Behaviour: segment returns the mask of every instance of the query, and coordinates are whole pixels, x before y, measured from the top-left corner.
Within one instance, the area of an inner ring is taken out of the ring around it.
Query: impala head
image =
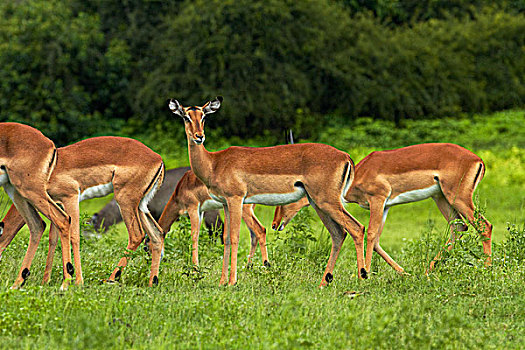
[[[286,205],[278,206],[276,207],[272,224],[272,229],[282,231],[302,208],[308,205],[308,201],[303,198],[297,202],[291,203]]]
[[[204,128],[205,116],[215,112],[219,109],[223,100],[222,96],[218,96],[215,100],[207,102],[206,104],[200,107],[196,106],[184,107],[176,100],[172,98],[169,102],[169,109],[175,114],[183,118],[185,125],[185,129],[188,139],[198,145],[203,144],[205,139]]]

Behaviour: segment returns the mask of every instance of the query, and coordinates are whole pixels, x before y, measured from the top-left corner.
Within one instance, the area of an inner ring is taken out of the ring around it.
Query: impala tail
[[[151,201],[162,184],[164,179],[164,163],[162,162],[155,176],[147,190],[141,202],[139,207],[141,211],[146,213],[150,211],[149,210],[147,205]]]

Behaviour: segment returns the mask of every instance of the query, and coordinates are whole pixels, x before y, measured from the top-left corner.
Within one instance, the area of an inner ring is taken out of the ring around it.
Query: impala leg
[[[28,225],[30,232],[30,239],[28,248],[23,260],[22,265],[17,278],[13,284],[12,289],[16,289],[22,286],[27,278],[30,274],[30,267],[45,228],[45,224],[32,205],[18,194],[15,190],[12,199],[16,206],[18,211]]]
[[[382,221],[383,217],[385,198],[380,198],[368,197],[367,200],[370,206],[370,216],[368,229],[367,234],[367,243],[365,263],[367,272],[370,272],[373,253],[376,244],[379,240],[380,232],[382,225]]]
[[[13,203],[9,209],[1,224],[0,245],[0,258],[7,247],[11,242],[16,235],[25,224],[24,218],[20,214]]]
[[[192,250],[192,262],[195,267],[199,267],[198,250],[198,242],[201,223],[201,217],[197,209],[191,209],[193,210],[188,210],[188,214],[190,219],[191,228]]]
[[[136,251],[136,250],[144,239],[145,234],[141,227],[139,219],[138,208],[138,204],[135,206],[125,205],[121,204],[120,208],[122,216],[128,231],[128,242],[127,249],[123,257],[119,261],[116,268],[113,271],[107,281],[113,282],[120,278],[122,270],[127,265],[129,257],[129,251]]]
[[[230,272],[229,285],[235,285],[237,280],[237,260],[238,254],[239,236],[242,214],[242,209],[243,197],[231,197],[227,199],[230,216],[230,236],[232,248],[231,251],[231,267]]]
[[[162,230],[158,225],[154,219],[149,212],[143,212],[139,210],[140,219],[143,226],[144,230],[148,232],[148,236],[150,237],[152,258],[150,275],[149,284],[150,287],[158,284],[158,277],[161,257],[163,245],[164,237]]]
[[[179,209],[176,198],[175,192],[174,192],[167,203],[158,221],[158,223],[164,233],[167,233],[170,229],[172,225],[179,217],[178,209]]]
[[[70,237],[71,217],[52,200],[43,187],[37,191],[25,191],[24,193],[20,192],[20,194],[29,199],[30,199],[37,209],[50,219],[52,223],[58,228],[60,236],[62,251],[62,260],[64,281],[61,286],[61,290],[67,289],[74,273],[74,268],[71,262],[71,246]],[[40,191],[44,191],[43,195]]]
[[[466,218],[469,222],[479,233],[484,238],[482,243],[484,252],[486,256],[485,265],[490,267],[491,263],[491,248],[492,228],[492,224],[483,216],[480,217],[481,221],[480,223],[482,227],[479,227],[479,224],[476,219],[474,213],[474,206],[471,200],[470,203],[461,202],[454,205],[456,209],[462,217]]]
[[[323,212],[316,206],[312,204],[312,206],[316,211],[321,220],[329,232],[331,236],[332,240],[332,244],[330,256],[322,279],[319,287],[323,287],[327,285],[332,282],[333,278],[333,271],[335,267],[335,263],[343,243],[346,237],[346,232],[344,232],[340,226],[327,215]]]
[[[323,207],[318,207],[316,205],[313,201],[309,199],[312,207],[316,206],[317,208],[315,212],[325,214],[335,223],[331,226],[338,227],[337,230],[333,229],[333,235],[331,231],[333,247],[329,262],[329,266],[327,266],[327,272],[330,272],[330,278],[325,272],[325,278],[321,283],[322,286],[327,277],[330,279],[340,249],[346,235],[348,232],[353,238],[356,251],[358,272],[358,279],[367,278],[367,272],[365,268],[364,251],[364,226],[361,224],[345,210],[341,202],[337,202],[334,204],[325,201]]]
[[[370,218],[367,239],[366,261],[367,271],[370,273],[373,251],[375,251],[393,268],[400,274],[405,274],[404,269],[389,256],[379,244],[381,234],[383,230],[389,208],[384,208],[384,205],[386,198],[382,198],[378,200],[374,198],[368,198],[368,202],[370,203]]]
[[[79,208],[79,200],[77,195],[67,198],[63,198],[62,201],[65,211],[70,215],[71,219],[70,232],[70,236],[71,244],[74,256],[74,261],[76,285],[83,285],[83,278],[81,266],[80,247],[80,231]]]
[[[457,219],[461,219],[461,217],[454,208],[447,200],[443,195],[438,196],[432,197],[444,217],[450,224],[450,236],[445,245],[445,247],[448,251],[452,250],[452,249],[457,238],[457,232],[463,232],[468,229],[466,225],[462,224],[456,224],[451,222]],[[426,272],[427,274],[434,268],[437,261],[441,260],[442,251],[439,251],[438,253],[431,262],[427,271]]]
[[[392,259],[383,249],[380,245],[379,243],[380,237],[382,233],[387,216],[389,208],[385,208],[385,209],[382,216],[382,224],[379,230],[378,236],[375,242],[374,246],[374,250],[393,268],[399,273],[402,274],[406,274],[406,273],[403,268]]]
[[[222,269],[221,277],[219,285],[225,285],[227,277],[230,260],[231,241],[230,230],[230,212],[228,208],[228,204],[223,206],[225,215],[224,224],[223,240],[224,244],[223,262]]]
[[[45,269],[43,278],[42,283],[43,285],[48,283],[50,279],[52,271],[54,255],[56,250],[56,247],[58,242],[59,234],[58,230],[55,225],[51,224],[51,227],[49,233],[49,246]]]
[[[257,242],[258,240],[259,244],[262,258],[264,266],[269,266],[269,262],[268,257],[266,243],[266,230],[257,218],[254,213],[254,205],[243,205],[243,209],[242,218],[250,230],[251,242],[251,246],[250,253],[248,257],[248,263],[250,263],[255,253]]]

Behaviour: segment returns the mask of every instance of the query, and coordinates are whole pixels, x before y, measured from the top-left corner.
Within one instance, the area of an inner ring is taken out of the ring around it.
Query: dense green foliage
[[[525,20],[523,1],[504,1],[497,4],[482,0],[437,1],[361,0],[181,1],[166,2],[135,0],[121,2],[95,1],[54,1],[23,0],[14,2],[3,0],[0,5],[0,119],[26,122],[40,129],[60,145],[98,134],[128,133],[133,135],[170,122],[165,100],[176,97],[184,104],[200,104],[219,94],[225,96],[223,112],[215,116],[221,128],[216,128],[217,135],[251,137],[261,134],[279,136],[284,128],[292,127],[302,134],[315,136],[334,115],[347,123],[360,116],[392,120],[401,125],[404,119],[455,116],[463,112],[494,111],[525,106]]]
[[[127,86],[130,57],[126,44],[122,41],[117,39],[107,43],[100,29],[100,22],[96,14],[82,13],[74,14],[64,1],[0,1],[0,120],[25,122],[41,130],[60,145],[94,134],[105,132],[115,132],[122,123],[114,122],[125,117],[119,110],[125,96],[121,93]]]

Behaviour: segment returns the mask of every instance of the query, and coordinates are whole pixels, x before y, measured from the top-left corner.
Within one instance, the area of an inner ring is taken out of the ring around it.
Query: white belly
[[[290,193],[279,193],[259,194],[248,197],[244,199],[244,204],[259,204],[272,206],[283,205],[293,203],[304,197],[306,195],[306,191],[301,187],[295,187],[295,191]]]
[[[79,196],[79,202],[89,199],[94,198],[103,197],[113,192],[113,186],[112,181],[108,183],[99,185],[88,188],[83,191]]]
[[[223,209],[223,205],[222,203],[212,199],[210,199],[201,204],[199,210],[200,213],[205,212],[211,210],[216,210]]]
[[[434,196],[441,193],[441,190],[438,183],[427,188],[421,189],[405,192],[400,194],[394,198],[388,198],[385,207],[390,207],[395,205],[413,202],[420,201],[427,198]]]
[[[3,186],[9,183],[9,178],[6,172],[4,171],[3,170],[0,174],[0,186]]]

